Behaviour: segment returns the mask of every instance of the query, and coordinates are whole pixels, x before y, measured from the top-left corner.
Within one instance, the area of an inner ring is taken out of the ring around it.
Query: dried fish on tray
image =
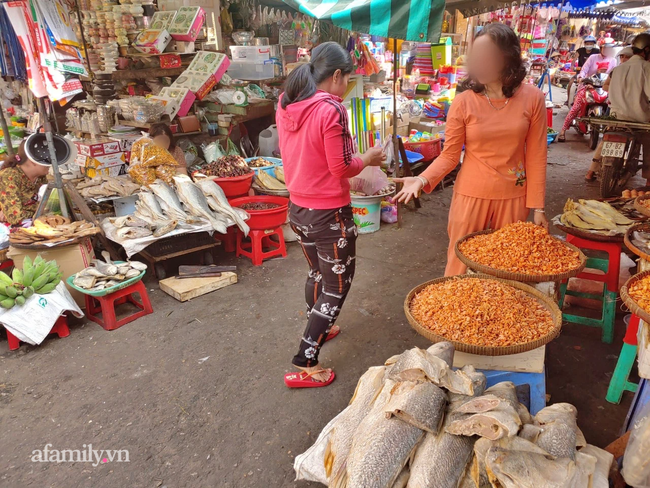
[[[576,425],[576,408],[568,404],[557,404],[544,408],[534,417],[517,401],[514,386],[508,382],[500,383],[485,391],[486,377],[469,365],[458,371],[470,379],[472,387],[462,393],[453,393],[434,381],[432,377],[444,377],[452,371],[454,349],[452,343],[438,343],[426,350],[412,349],[389,359],[384,366],[370,368],[360,379],[349,406],[326,426],[314,445],[295,458],[294,467],[298,480],[316,481],[333,488],[353,487],[376,488],[454,488],[463,487],[544,488],[607,487],[606,475],[614,458],[605,451],[578,441],[579,431]],[[404,356],[423,357],[426,363],[436,364],[440,371],[434,375],[399,377],[405,369],[397,365],[414,363]],[[512,418],[507,436],[494,440],[493,421],[500,416],[504,408]],[[525,427],[535,425],[542,433],[536,442],[521,437]],[[483,417],[474,417],[472,427],[461,433],[454,426],[479,412]]]
[[[572,199],[568,199],[561,215],[554,217],[554,222],[570,229],[574,228],[580,231],[606,236],[624,235],[628,227],[635,222],[630,219],[617,210],[608,203],[595,200],[585,200],[581,199],[576,202]]]
[[[207,164],[202,167],[193,174],[201,174],[207,176],[214,176],[222,178],[241,176],[251,173],[253,171],[245,160],[241,156],[233,155],[226,156],[222,156],[215,161]]]
[[[129,285],[141,278],[144,272],[147,268],[147,265],[138,261],[111,261],[110,256],[107,251],[103,251],[102,256],[105,260],[94,259],[90,266],[71,276],[68,280],[70,284],[84,292],[97,293],[103,294],[112,292]]]
[[[140,185],[133,182],[129,176],[124,176],[112,177],[104,175],[99,175],[94,178],[85,180],[77,184],[76,187],[79,192],[84,198],[89,199],[93,198],[96,199],[118,196],[119,197],[125,197],[131,195],[140,189]]]
[[[35,219],[32,226],[27,228],[18,228],[12,229],[9,240],[12,245],[54,245],[75,239],[100,233],[101,229],[93,224],[84,220],[71,222],[66,218],[54,215],[47,215]]]

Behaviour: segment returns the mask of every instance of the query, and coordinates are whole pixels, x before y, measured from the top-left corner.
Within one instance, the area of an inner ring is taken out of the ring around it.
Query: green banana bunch
[[[35,294],[46,294],[52,292],[60,282],[63,276],[56,262],[44,260],[39,254],[34,260],[27,256],[23,262],[23,269],[14,268],[10,277],[5,272],[0,272],[0,306],[9,309],[16,305],[21,306],[25,304],[26,300]]]

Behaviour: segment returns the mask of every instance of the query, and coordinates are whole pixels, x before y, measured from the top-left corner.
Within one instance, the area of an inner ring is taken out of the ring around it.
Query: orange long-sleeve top
[[[444,150],[422,174],[430,182],[425,191],[430,192],[459,162],[463,146],[465,146],[465,156],[454,186],[454,191],[462,195],[477,198],[497,200],[526,197],[526,207],[543,209],[545,198],[547,155],[547,120],[544,94],[534,85],[521,85],[504,107],[505,99],[492,100],[492,104],[501,110],[494,109],[484,95],[468,90],[456,96],[449,111],[446,124]]]

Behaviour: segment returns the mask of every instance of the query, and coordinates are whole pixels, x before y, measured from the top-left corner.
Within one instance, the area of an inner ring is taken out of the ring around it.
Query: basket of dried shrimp
[[[544,282],[558,282],[577,275],[586,267],[586,256],[575,246],[550,235],[545,229],[530,222],[518,222],[496,230],[491,229],[472,233],[458,240],[455,246],[455,252],[460,261],[474,271],[514,281],[539,283]]]
[[[550,342],[560,334],[562,322],[562,314],[556,303],[549,297],[528,285],[483,274],[439,278],[422,284],[409,291],[404,303],[404,308],[407,319],[416,332],[434,342],[451,341],[457,350],[473,354],[492,356],[515,354],[533,350]]]
[[[645,271],[631,277],[620,289],[620,296],[631,312],[636,315],[644,321],[650,324],[650,271]]]
[[[650,194],[646,194],[635,198],[634,203],[634,208],[640,213],[646,216],[646,217],[650,217]]]

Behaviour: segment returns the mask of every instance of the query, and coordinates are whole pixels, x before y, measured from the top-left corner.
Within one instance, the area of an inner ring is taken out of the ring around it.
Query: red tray
[[[252,230],[261,230],[274,229],[286,223],[287,217],[289,200],[288,198],[273,196],[253,196],[251,197],[243,197],[230,200],[229,203],[233,206],[239,207],[247,203],[269,203],[281,205],[279,207],[263,210],[246,210],[250,215],[250,219],[246,222]]]

